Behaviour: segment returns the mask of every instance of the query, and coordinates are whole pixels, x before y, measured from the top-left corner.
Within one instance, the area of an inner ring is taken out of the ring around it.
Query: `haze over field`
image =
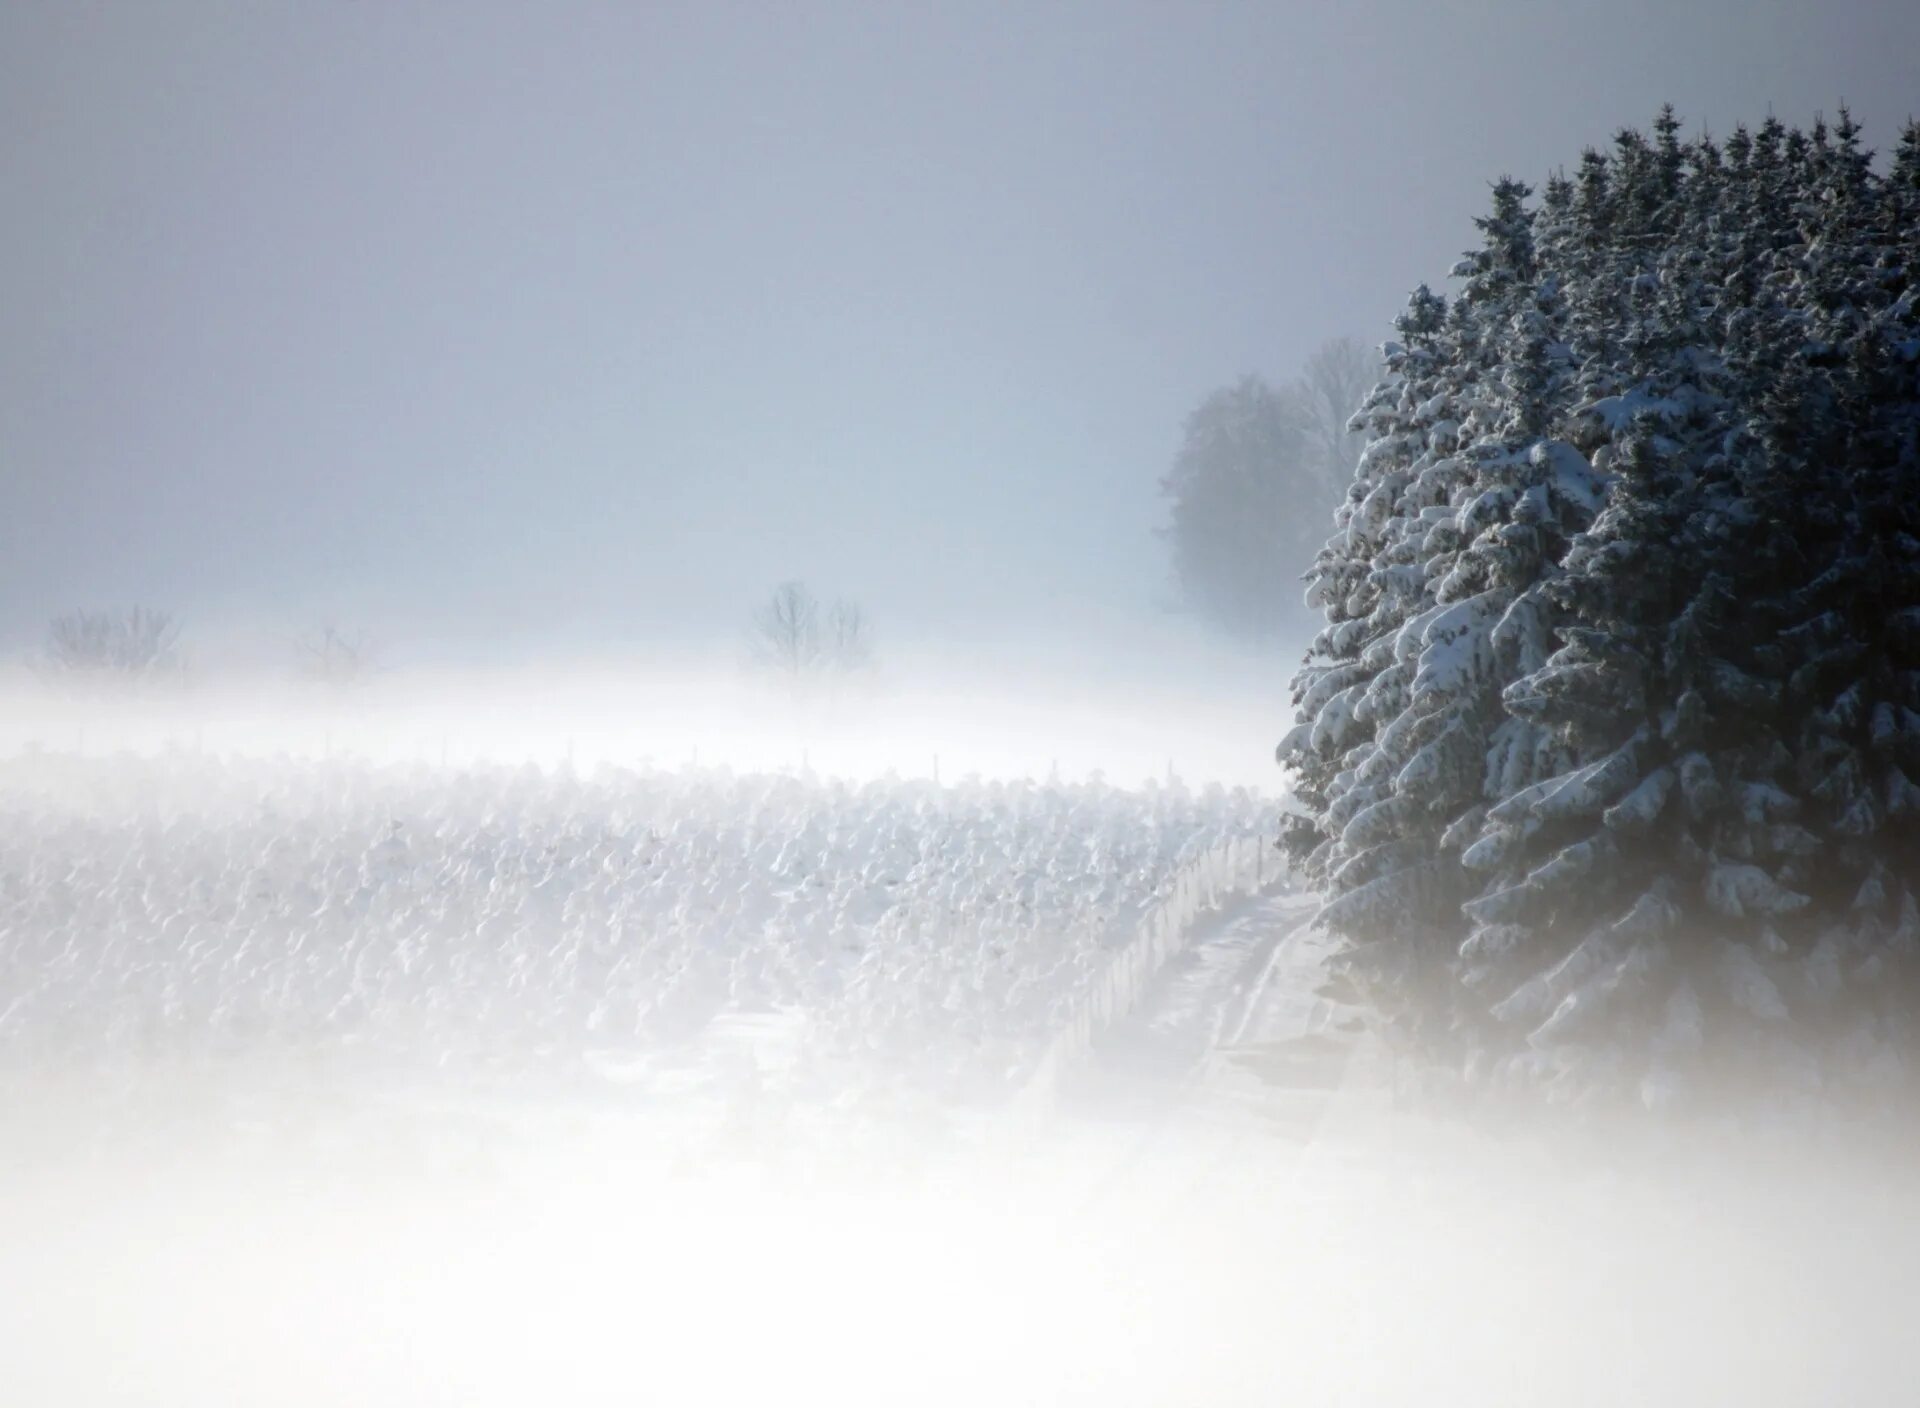
[[[897,639],[1115,635],[1168,599],[1155,492],[1189,407],[1242,372],[1285,375],[1329,336],[1381,340],[1411,287],[1444,272],[1499,172],[1536,179],[1672,98],[1693,130],[1850,105],[1871,133],[1892,134],[1909,111],[1920,17],[1904,2],[1499,5],[1462,13],[1404,0],[1354,5],[813,6],[233,5],[9,5],[0,17],[0,269],[0,644],[30,650],[55,611],[141,601],[189,621],[202,655],[272,655],[286,633],[328,617],[404,643],[407,661],[723,639],[771,582],[796,577],[864,601]]]
[[[988,4],[15,0],[0,7],[0,1388],[8,1406],[482,1404],[1825,1405],[1900,1401],[1920,1265],[1911,1196],[1920,1036],[1920,9],[1912,0]]]

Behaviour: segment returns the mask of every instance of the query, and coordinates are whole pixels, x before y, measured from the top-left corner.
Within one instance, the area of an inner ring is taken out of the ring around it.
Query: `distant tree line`
[[[170,612],[137,606],[125,609],[74,610],[52,618],[34,666],[49,683],[121,690],[186,676],[180,624]],[[746,640],[753,665],[802,691],[816,682],[844,682],[871,670],[875,663],[874,631],[868,614],[858,603],[842,598],[822,602],[802,581],[778,584],[750,617]],[[383,663],[369,633],[327,623],[291,641],[297,677],[335,690],[365,685],[379,673]]]
[[[54,684],[118,690],[184,679],[188,662],[181,640],[181,625],[171,612],[136,606],[123,609],[80,609],[57,615],[49,623],[35,666],[43,678]],[[363,684],[378,672],[377,652],[367,631],[347,630],[328,623],[293,641],[298,677],[323,686],[341,688]]]

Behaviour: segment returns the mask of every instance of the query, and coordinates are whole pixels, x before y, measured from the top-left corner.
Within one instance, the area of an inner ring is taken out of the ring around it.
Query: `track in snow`
[[[1084,1136],[1116,1140],[1098,1177],[1084,1190],[1074,1214],[1091,1227],[1122,1209],[1157,1208],[1159,1220],[1201,1215],[1225,1196],[1272,1197],[1276,1172],[1287,1171],[1298,1187],[1334,1188],[1383,1165],[1376,1156],[1383,1085],[1354,1010],[1327,994],[1332,940],[1309,921],[1319,904],[1312,896],[1279,893],[1242,900],[1207,920],[1188,948],[1165,966],[1135,1010],[1097,1036],[1088,1062],[1062,1087],[1061,1106]],[[1283,1166],[1274,1164],[1275,1140],[1295,1151]]]
[[[1249,1039],[1283,1039],[1290,1023],[1304,1030],[1314,1011],[1312,994],[1276,994],[1276,985],[1318,984],[1317,964],[1286,958],[1295,950],[1317,902],[1311,897],[1283,892],[1234,902],[1204,922],[1193,942],[1161,969],[1136,1009],[1109,1026],[1093,1043],[1092,1058],[1065,1091],[1069,1105],[1083,1114],[1135,1116],[1182,1098],[1216,1052]]]

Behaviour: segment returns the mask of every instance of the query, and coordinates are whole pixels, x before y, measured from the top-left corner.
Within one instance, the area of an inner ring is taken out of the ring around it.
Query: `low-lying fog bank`
[[[189,749],[226,754],[358,755],[381,761],[655,765],[720,765],[742,770],[810,770],[825,776],[1082,777],[1096,773],[1122,786],[1176,775],[1190,782],[1277,788],[1281,780],[1272,751],[1286,707],[1286,656],[1255,657],[1171,643],[1127,666],[1056,656],[950,651],[936,661],[898,657],[866,671],[791,679],[724,658],[455,669],[394,669],[345,686],[235,673],[195,675],[138,689],[78,688],[18,670],[0,681],[0,755],[28,748],[96,753]]]
[[[172,1075],[123,1092],[118,1136],[101,1135],[97,1105],[71,1090],[63,1114],[15,1119],[0,1182],[0,1327],[11,1403],[91,1405],[648,1403],[1249,1405],[1331,1403],[1407,1405],[1827,1404],[1901,1401],[1919,1248],[1903,1178],[1802,1146],[1693,1147],[1686,1159],[1551,1149],[1542,1139],[1477,1137],[1400,1114],[1353,1088],[1305,1135],[1265,1123],[1258,1107],[1126,1124],[1070,1119],[1038,1126],[845,1121],[804,1130],[736,1124],[692,1138],[667,1112],[310,1093],[257,1120],[207,1118],[229,1094]],[[64,1119],[93,1130],[78,1142],[51,1133]]]
[[[1384,1058],[1350,1027],[1303,1027],[1294,1051],[1248,1014],[1297,1015],[1316,1004],[1312,949],[1290,979],[1278,947],[1313,907],[1260,863],[1213,889],[1210,855],[1267,857],[1281,791],[1267,751],[1280,696],[1251,675],[1177,687],[1099,673],[896,672],[796,696],[723,668],[624,675],[599,670],[384,676],[351,693],[229,681],[108,699],[20,689],[0,725],[0,1397],[30,1405],[705,1403],[1036,1405],[1858,1403],[1900,1400],[1920,1233],[1908,1212],[1911,1154],[1806,1131],[1715,1135],[1666,1122],[1566,1138],[1532,1122],[1491,1134],[1398,1101]],[[1129,1061],[1102,1035],[1050,1068],[1055,1036],[1103,1007],[1106,979],[1163,912],[1196,926],[1210,957],[1128,1015],[1142,1044],[1182,1021],[1159,1060]]]

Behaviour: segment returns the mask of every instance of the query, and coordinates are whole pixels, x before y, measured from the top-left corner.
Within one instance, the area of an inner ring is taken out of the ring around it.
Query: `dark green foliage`
[[[1328,890],[1326,921],[1348,938],[1355,970],[1420,1043],[1490,1080],[1541,1082],[1566,1095],[1632,1089],[1656,1103],[1738,1072],[1815,1089],[1838,1078],[1899,1076],[1910,1059],[1920,935],[1920,569],[1920,131],[1910,127],[1881,175],[1849,115],[1802,134],[1772,119],[1723,143],[1685,142],[1672,110],[1546,185],[1537,208],[1520,182],[1500,181],[1451,305],[1420,289],[1400,321],[1385,381],[1362,412],[1371,438],[1309,594],[1328,620],[1294,686],[1298,724],[1281,747],[1305,807],[1290,843]]]

